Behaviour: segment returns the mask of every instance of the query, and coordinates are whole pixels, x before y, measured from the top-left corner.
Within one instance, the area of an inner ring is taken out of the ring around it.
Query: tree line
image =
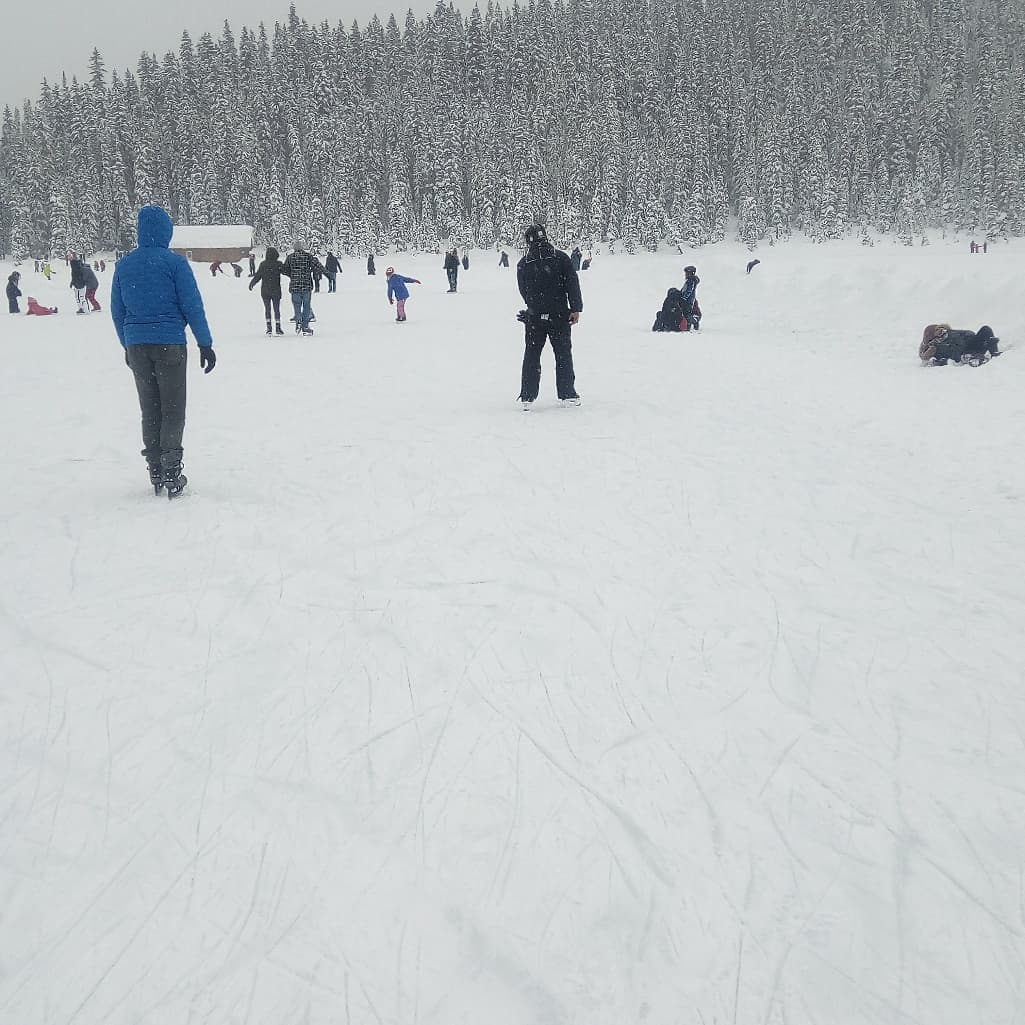
[[[37,101],[4,110],[0,142],[0,248],[20,257],[134,245],[135,213],[145,202],[161,203],[179,223],[249,223],[261,242],[287,242],[295,235],[349,252],[511,243],[536,219],[565,241],[620,243],[624,249],[710,243],[734,234],[752,246],[800,232],[822,239],[875,230],[911,239],[933,228],[967,229],[991,237],[1023,234],[1025,206],[1025,4],[1010,0],[756,0],[517,0],[508,8],[492,2],[465,15],[442,1],[424,18],[373,18],[365,27],[307,23],[292,7],[287,22],[192,38],[185,32],[176,51],[141,55],[134,71],[108,71],[94,50],[87,81],[43,83]]]

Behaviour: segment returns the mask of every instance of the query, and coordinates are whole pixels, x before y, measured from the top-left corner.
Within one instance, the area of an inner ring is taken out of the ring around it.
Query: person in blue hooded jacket
[[[190,327],[200,349],[200,365],[206,374],[214,369],[216,358],[200,292],[188,261],[168,248],[174,225],[168,213],[157,205],[147,205],[138,214],[138,248],[118,260],[112,281],[111,314],[120,341],[125,350],[125,361],[134,374],[142,416],[143,450],[155,494],[166,488],[169,499],[181,493],[187,482],[182,472],[182,441],[185,423],[187,350],[185,328]]]
[[[386,271],[388,299],[390,304],[394,304],[397,299],[397,311],[396,322],[406,322],[405,304],[409,297],[408,284],[420,284],[419,279],[404,276],[395,272],[394,268],[388,267]]]

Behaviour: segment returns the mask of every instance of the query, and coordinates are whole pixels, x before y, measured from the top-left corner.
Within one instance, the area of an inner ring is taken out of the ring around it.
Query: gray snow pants
[[[180,467],[183,453],[182,442],[185,423],[187,346],[183,344],[158,345],[154,344],[137,344],[126,347],[128,362],[135,378],[142,418],[143,454],[148,464],[166,469]]]

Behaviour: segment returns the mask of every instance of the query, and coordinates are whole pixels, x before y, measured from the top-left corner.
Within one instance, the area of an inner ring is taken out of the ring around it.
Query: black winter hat
[[[976,334],[978,340],[985,342],[998,342],[999,338],[995,336],[991,327],[982,325]]]
[[[535,224],[528,227],[524,233],[524,238],[528,245],[531,246],[547,241],[547,237],[545,229],[540,225]]]

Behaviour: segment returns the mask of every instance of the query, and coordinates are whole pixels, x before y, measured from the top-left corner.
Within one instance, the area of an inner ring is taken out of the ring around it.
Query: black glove
[[[528,310],[522,308],[517,314],[516,318],[519,322],[526,323],[528,319],[529,315]]]
[[[204,373],[207,374],[213,370],[216,364],[216,356],[211,346],[200,346],[200,366],[204,369]]]

